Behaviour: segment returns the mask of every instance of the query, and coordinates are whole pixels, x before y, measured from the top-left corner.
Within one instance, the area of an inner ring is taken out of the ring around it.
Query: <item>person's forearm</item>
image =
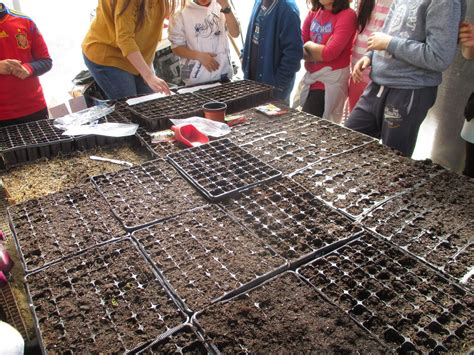
[[[31,68],[32,74],[32,75],[39,76],[44,74],[49,71],[52,67],[52,59],[50,58],[42,58],[44,59],[39,59],[29,63],[25,63]]]
[[[182,46],[178,47],[172,48],[173,53],[178,56],[182,58],[197,60],[201,59],[200,58],[200,54],[203,52],[192,50],[185,46]]]
[[[462,54],[465,59],[474,59],[474,47],[468,47],[462,46]]]
[[[326,45],[317,44],[313,42],[307,42],[304,46],[305,52],[311,56],[312,60],[313,61],[318,62],[322,62],[323,60],[323,53],[325,46]]]
[[[233,12],[229,12],[231,13],[225,14],[225,15],[228,33],[234,38],[237,38],[240,34],[240,25],[235,16]]]
[[[151,68],[145,61],[142,55],[139,51],[137,51],[130,53],[127,57],[127,58],[133,66],[139,73],[144,79],[148,78],[155,75]]]

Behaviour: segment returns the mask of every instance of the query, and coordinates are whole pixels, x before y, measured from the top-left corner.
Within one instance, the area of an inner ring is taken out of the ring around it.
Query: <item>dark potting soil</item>
[[[48,353],[116,353],[134,349],[146,342],[152,341],[160,335],[184,322],[184,316],[158,281],[145,259],[133,245],[132,241],[121,241],[94,249],[64,262],[58,263],[30,275],[26,279],[44,348]]]
[[[221,210],[215,206],[208,206],[135,232],[132,235],[144,246],[145,250],[182,300],[194,311],[201,310],[215,299],[285,264],[285,260],[279,257],[262,241],[249,233],[234,221]]]
[[[9,207],[10,222],[27,271],[33,270],[69,255],[125,235],[125,231],[110,210],[102,196],[94,188],[90,183],[68,190],[48,195],[44,197]]]
[[[354,321],[346,314],[323,299],[317,292],[297,278],[294,274],[284,274],[257,288],[244,295],[238,297],[226,302],[216,304],[197,315],[197,320],[204,330],[207,340],[212,343],[223,353],[306,353],[313,352],[336,353],[383,353],[387,350],[380,346],[369,333],[358,327]]]
[[[140,355],[145,354],[200,354],[205,355],[211,353],[209,346],[207,345],[197,333],[195,328],[190,325],[186,325],[169,336],[154,343],[145,349]]]
[[[472,317],[474,309],[474,296],[446,279],[416,258],[387,242],[367,234],[360,239],[353,241],[339,249],[301,268],[297,271],[333,302],[342,308],[364,326],[376,335],[391,348],[403,353],[417,351],[422,353],[435,352],[467,352],[474,344]]]

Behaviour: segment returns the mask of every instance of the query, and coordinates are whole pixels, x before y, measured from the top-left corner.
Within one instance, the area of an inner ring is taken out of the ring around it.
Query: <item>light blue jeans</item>
[[[91,61],[83,54],[85,63],[91,74],[96,82],[106,95],[108,99],[113,100],[127,97],[131,97],[143,94],[153,93],[153,91],[145,82],[141,76],[132,74],[119,68],[108,66],[99,65]]]

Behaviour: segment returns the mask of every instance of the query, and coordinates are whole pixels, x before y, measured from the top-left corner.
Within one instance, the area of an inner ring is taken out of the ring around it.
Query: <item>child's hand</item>
[[[198,57],[199,62],[210,72],[215,71],[219,69],[219,63],[215,60],[216,54],[213,53],[201,52]]]
[[[460,44],[464,47],[474,47],[474,24],[465,21],[461,23],[459,31],[459,40]]]
[[[368,49],[371,50],[385,50],[387,49],[391,39],[392,39],[392,36],[386,34],[381,32],[374,32],[369,36],[368,41]]]
[[[355,65],[353,69],[352,76],[353,79],[355,83],[360,83],[363,79],[363,72],[369,65],[370,67],[371,61],[369,57],[363,56]]]

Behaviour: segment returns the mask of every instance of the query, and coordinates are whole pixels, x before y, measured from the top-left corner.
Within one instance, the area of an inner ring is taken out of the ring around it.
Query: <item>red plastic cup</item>
[[[224,122],[224,119],[226,114],[227,106],[225,103],[221,102],[211,102],[204,104],[202,107],[204,111],[204,117],[211,120],[220,122]]]

